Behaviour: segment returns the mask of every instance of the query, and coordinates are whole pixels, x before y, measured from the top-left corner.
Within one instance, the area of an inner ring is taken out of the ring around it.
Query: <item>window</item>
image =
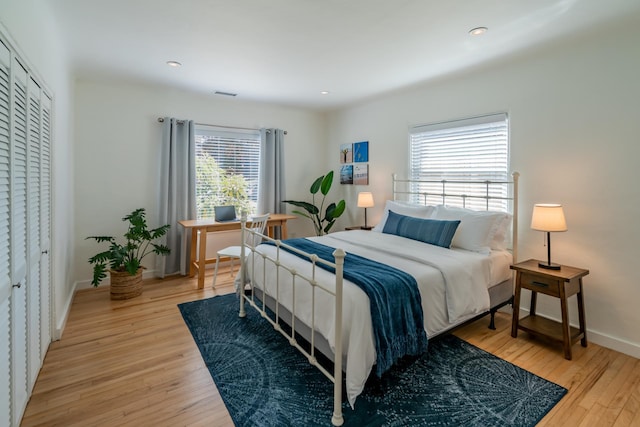
[[[238,214],[245,209],[249,214],[255,214],[259,187],[259,169],[261,140],[259,131],[247,131],[240,129],[223,129],[210,126],[196,125],[195,130],[196,160],[196,194],[197,218],[213,218],[213,207],[219,205],[235,205]]]
[[[410,129],[410,180],[478,180],[505,181],[503,185],[490,185],[489,192],[491,197],[505,198],[502,200],[490,200],[489,209],[502,211],[507,210],[509,157],[508,142],[508,118],[506,114],[496,114],[480,117],[414,127]],[[463,206],[473,209],[487,209],[486,191],[477,186],[468,186],[451,182],[446,184],[447,193],[463,194],[470,196],[464,201],[462,197],[446,198],[446,204],[454,206]],[[415,193],[427,193],[426,202],[430,204],[442,204],[442,183],[415,183],[410,190],[412,202],[425,203],[425,197]]]

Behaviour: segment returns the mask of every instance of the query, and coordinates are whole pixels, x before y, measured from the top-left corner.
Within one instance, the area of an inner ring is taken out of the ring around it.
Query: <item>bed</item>
[[[382,220],[372,231],[359,230],[335,232],[325,236],[281,241],[262,236],[263,243],[254,247],[250,244],[243,245],[242,264],[236,284],[241,293],[239,315],[245,316],[245,304],[252,306],[297,348],[334,384],[334,410],[331,421],[335,425],[342,425],[342,381],[344,376],[347,401],[353,406],[371,372],[381,375],[402,354],[419,354],[426,346],[427,340],[486,314],[491,314],[490,328],[496,310],[512,301],[512,274],[509,267],[517,258],[517,198],[518,174],[514,172],[512,180],[451,181],[435,180],[401,180],[393,176],[393,199],[386,202]],[[333,370],[318,363],[318,351],[333,362]],[[368,287],[370,282],[376,281],[391,289],[384,292]],[[251,231],[245,228],[243,218],[242,241],[257,241],[245,238]],[[468,205],[478,206],[479,201],[486,209],[481,211],[469,209]],[[407,325],[399,327],[397,323],[403,315]],[[407,330],[406,336],[395,333],[399,329]],[[492,210],[496,203],[504,210]]]

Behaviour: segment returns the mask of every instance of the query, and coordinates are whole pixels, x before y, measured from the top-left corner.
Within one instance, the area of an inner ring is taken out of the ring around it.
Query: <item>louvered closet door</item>
[[[10,215],[11,241],[11,276],[12,284],[10,329],[12,349],[11,353],[12,421],[15,426],[22,415],[28,398],[27,353],[27,304],[26,295],[29,284],[27,277],[27,230],[26,226],[27,212],[27,174],[28,78],[26,70],[14,56],[11,69],[12,83],[11,106],[12,104],[11,127],[12,142],[11,147],[11,211]]]
[[[41,91],[40,86],[32,79],[28,80],[28,120],[27,185],[27,242],[28,264],[28,276],[26,293],[27,303],[27,327],[28,389],[31,390],[35,382],[41,365],[40,354],[40,259],[41,250],[40,245],[40,168],[41,112],[40,97]]]
[[[50,240],[51,214],[51,122],[52,100],[7,42],[0,27],[0,427],[19,426],[26,405],[51,340]]]
[[[10,371],[10,359],[11,345],[7,345],[10,341],[10,301],[11,297],[10,244],[10,227],[9,223],[10,211],[10,84],[9,74],[11,57],[9,49],[0,40],[0,426],[9,426],[11,422],[10,415],[11,394]]]
[[[50,98],[43,92],[42,101],[41,141],[40,152],[41,156],[40,185],[41,194],[40,201],[40,243],[41,247],[40,280],[40,360],[43,361],[51,340],[51,323],[50,260],[50,231],[51,209],[51,113],[52,103]]]

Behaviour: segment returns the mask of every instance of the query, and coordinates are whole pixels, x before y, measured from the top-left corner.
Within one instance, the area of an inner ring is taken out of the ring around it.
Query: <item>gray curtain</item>
[[[285,204],[281,202],[285,197],[284,162],[284,131],[280,129],[261,129],[261,153],[260,176],[260,191],[258,196],[257,209],[257,214],[270,213],[285,213],[286,209]],[[279,233],[277,229],[275,238],[280,238]]]
[[[189,263],[189,250],[191,242],[190,233],[187,233],[187,243],[184,249],[182,240],[184,229],[176,222],[180,220],[196,219],[195,162],[195,148],[194,125],[193,121],[181,120],[165,117],[163,124],[160,177],[160,224],[171,224],[170,229],[166,236],[165,244],[170,248],[171,252],[169,256],[156,256],[156,272],[159,277],[177,273],[186,274]]]

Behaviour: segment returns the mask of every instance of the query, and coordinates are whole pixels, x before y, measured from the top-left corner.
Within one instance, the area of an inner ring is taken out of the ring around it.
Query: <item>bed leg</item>
[[[513,306],[514,297],[512,295],[511,298],[508,300],[502,303],[491,309],[490,310],[490,323],[488,327],[488,328],[492,330],[496,330],[495,323],[495,313],[502,307],[510,304]]]

